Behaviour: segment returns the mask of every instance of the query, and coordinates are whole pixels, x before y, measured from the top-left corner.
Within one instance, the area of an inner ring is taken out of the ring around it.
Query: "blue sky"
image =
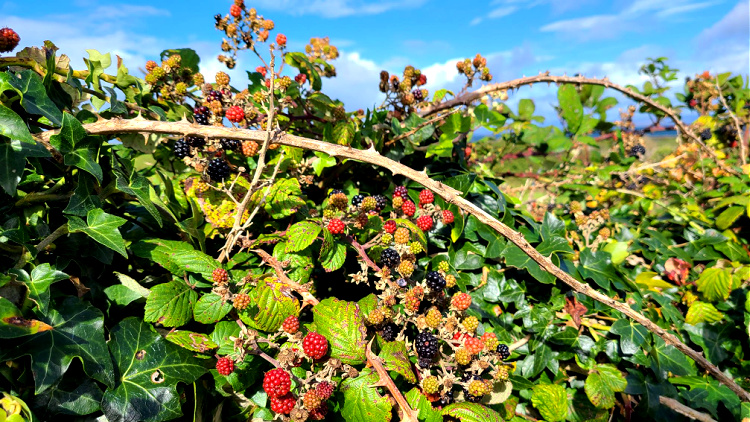
[[[607,76],[616,83],[641,85],[643,78],[636,72],[646,57],[667,56],[683,77],[704,71],[750,73],[750,0],[606,0],[501,0],[479,1],[395,0],[378,1],[348,0],[245,0],[276,23],[276,31],[286,35],[292,48],[301,48],[313,36],[329,36],[343,55],[335,63],[339,77],[324,83],[324,91],[343,100],[349,109],[373,107],[382,99],[377,89],[379,71],[400,72],[407,63],[423,69],[428,75],[428,88],[461,88],[455,69],[456,60],[480,53],[486,56],[496,82],[549,70],[553,73],[582,73],[588,76]],[[207,76],[223,68],[216,60],[222,35],[213,28],[213,15],[227,13],[231,0],[129,1],[78,0],[70,1],[33,0],[29,2],[0,0],[0,26],[11,26],[20,33],[22,46],[41,44],[47,38],[56,43],[77,68],[82,68],[86,48],[120,55],[133,73],[165,48],[193,47],[202,57],[201,68]],[[535,99],[543,115],[554,117],[548,104],[555,100],[555,87],[536,86],[522,90],[509,101],[513,104],[522,96]],[[248,54],[241,56],[237,69],[229,75],[242,79],[243,69],[253,69],[258,63]]]

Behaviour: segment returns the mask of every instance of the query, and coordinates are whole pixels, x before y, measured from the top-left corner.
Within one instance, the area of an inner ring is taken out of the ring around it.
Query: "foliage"
[[[748,404],[652,329],[558,280],[516,242],[499,234],[479,214],[463,212],[456,203],[387,168],[273,142],[278,131],[362,150],[372,149],[456,190],[459,196],[522,235],[538,252],[575,279],[633,309],[702,354],[742,388],[747,389],[750,277],[750,166],[746,165],[750,90],[742,75],[704,73],[686,81],[684,94],[669,95],[677,74],[664,57],[651,60],[640,69],[650,80],[626,91],[642,101],[611,121],[609,114],[618,103],[601,82],[559,84],[557,92],[559,121],[547,124],[527,98],[511,109],[505,89],[482,98],[440,89],[430,97],[423,72],[409,65],[401,77],[384,72],[378,82],[385,97],[381,108],[351,111],[324,93],[324,78],[334,77],[337,51],[326,38],[313,38],[302,52],[288,51],[284,35],[269,39],[274,23],[236,0],[228,16],[216,16],[216,26],[226,37],[219,60],[231,68],[243,49],[257,54],[259,67],[248,71],[248,87],[231,86],[228,75],[220,71],[212,84],[200,73],[201,59],[190,48],[170,49],[146,64],[146,77],[132,76],[123,61],[90,49],[85,71],[74,70],[51,42],[0,59],[0,338],[5,342],[0,354],[0,420],[105,417],[110,421],[179,419],[272,420],[282,399],[264,391],[264,374],[275,366],[285,369],[293,378],[291,420],[299,421],[325,416],[353,421],[402,419],[428,421],[450,418],[471,421],[524,420],[664,420],[678,415],[658,398],[671,397],[720,421],[749,417]],[[636,112],[651,115],[654,129],[688,109],[700,114],[679,143],[650,137],[633,123]],[[119,133],[92,130],[97,121],[176,122],[191,119],[190,133],[148,130]],[[493,78],[482,56],[456,63],[469,86]],[[311,332],[328,341],[322,359],[311,352]],[[225,137],[206,137],[207,129],[238,127]],[[427,393],[423,381],[431,375],[439,381]],[[336,385],[334,395],[320,393],[328,381]],[[444,104],[450,110],[427,112]]]

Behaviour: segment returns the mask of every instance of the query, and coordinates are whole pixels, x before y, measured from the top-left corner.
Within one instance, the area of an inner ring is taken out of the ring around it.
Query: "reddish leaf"
[[[665,264],[665,270],[667,278],[673,282],[679,285],[684,285],[687,281],[688,275],[691,265],[685,261],[675,258],[669,258]]]
[[[581,317],[587,313],[588,309],[584,305],[577,301],[577,297],[574,296],[570,297],[566,297],[566,302],[564,307],[564,311],[569,314],[572,318],[575,324],[576,328],[580,328]]]

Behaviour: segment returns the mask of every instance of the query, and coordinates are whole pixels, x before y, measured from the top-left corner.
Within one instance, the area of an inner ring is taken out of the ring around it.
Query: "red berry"
[[[218,283],[223,283],[227,282],[229,278],[228,274],[226,270],[221,268],[218,268],[212,271],[212,278],[213,282]]]
[[[285,395],[280,397],[270,397],[270,404],[271,410],[277,413],[282,414],[290,414],[296,403],[296,399],[290,392]]]
[[[414,203],[409,200],[405,200],[402,206],[402,210],[406,215],[410,217],[414,215],[416,211],[416,207]]]
[[[265,66],[259,66],[255,68],[256,72],[261,73],[264,78],[266,75],[267,70]]]
[[[339,219],[331,219],[327,227],[330,233],[335,235],[336,234],[340,234],[344,232],[345,228],[345,224]]]
[[[420,204],[421,205],[431,203],[434,201],[434,194],[430,191],[426,189],[421,191],[419,196]]]
[[[420,74],[417,84],[421,86],[421,85],[425,85],[427,81],[427,78],[425,74]]]
[[[451,300],[451,305],[456,309],[461,311],[469,308],[471,304],[472,300],[470,295],[466,293],[456,293]]]
[[[308,417],[313,420],[321,420],[325,419],[326,416],[328,411],[328,407],[327,402],[323,402],[319,407],[310,412]]]
[[[302,73],[301,73],[296,76],[295,75],[295,80],[299,85],[303,85],[306,81],[307,77],[306,74]]]
[[[296,333],[299,329],[299,321],[297,317],[295,316],[288,316],[284,321],[282,325],[283,330],[288,333],[292,334]]]
[[[229,121],[236,123],[238,123],[245,119],[245,115],[244,110],[239,106],[231,106],[226,112],[226,116]]]
[[[316,385],[315,391],[317,396],[322,400],[327,400],[332,394],[336,385],[331,382],[327,381],[323,381]]]
[[[218,358],[216,365],[216,369],[218,373],[222,375],[227,376],[233,372],[234,368],[234,362],[230,359],[226,357]]]
[[[450,224],[454,222],[454,214],[449,210],[443,210],[442,215],[442,219],[444,224]]]
[[[306,355],[314,359],[320,359],[325,356],[328,350],[328,344],[327,340],[324,336],[319,334],[315,332],[311,332],[303,339],[303,349]]]
[[[397,223],[393,220],[389,220],[384,224],[384,228],[386,232],[392,234],[396,231],[397,227]]]
[[[266,373],[264,377],[263,386],[264,391],[268,394],[269,397],[279,397],[289,393],[291,386],[291,377],[287,372],[280,368],[276,368]]]
[[[432,217],[425,215],[423,215],[418,218],[416,222],[417,226],[423,231],[429,231],[433,226],[433,222]]]
[[[16,48],[20,41],[20,37],[13,29],[5,27],[5,28],[0,29],[0,52],[9,52]]]
[[[285,35],[283,34],[277,34],[276,38],[276,42],[279,47],[283,47],[286,45],[287,41],[287,39]]]
[[[407,198],[408,196],[408,192],[405,186],[397,186],[395,187],[393,197],[397,197]]]
[[[477,354],[481,352],[484,348],[484,344],[482,340],[478,338],[474,337],[469,337],[465,342],[465,346],[468,351],[473,354]]]
[[[697,101],[695,99],[691,99],[689,102],[689,106],[691,107],[695,107],[697,105]]]
[[[241,11],[242,11],[241,7],[235,4],[233,4],[230,8],[230,14],[234,17],[240,17],[241,15]]]

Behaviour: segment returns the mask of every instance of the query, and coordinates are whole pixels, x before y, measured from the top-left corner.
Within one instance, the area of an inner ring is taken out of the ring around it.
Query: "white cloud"
[[[500,7],[493,10],[489,13],[487,17],[490,19],[494,19],[504,17],[509,15],[513,13],[517,10],[517,7],[511,6],[509,7]]]
[[[274,10],[284,12],[295,15],[316,15],[327,18],[337,18],[355,15],[371,15],[380,14],[391,10],[415,8],[423,4],[428,0],[423,0],[375,1],[368,2],[363,0],[260,0],[254,2],[253,6],[267,10]]]
[[[606,37],[608,33],[613,33],[613,27],[619,26],[620,16],[616,15],[595,15],[586,17],[557,21],[539,28],[543,32],[563,32],[578,33],[580,37],[593,38]],[[599,27],[606,28],[606,31],[596,31],[596,33],[589,33],[585,32]]]
[[[731,11],[715,24],[704,30],[695,38],[696,52],[695,58],[700,61],[705,68],[713,72],[719,72],[732,71],[747,74],[750,70],[750,25],[748,25],[748,16],[750,16],[750,4],[746,1],[740,0]]]
[[[667,8],[660,11],[657,14],[658,17],[667,17],[678,14],[685,13],[706,8],[712,6],[716,4],[716,2],[700,2],[702,3],[685,4]]]

